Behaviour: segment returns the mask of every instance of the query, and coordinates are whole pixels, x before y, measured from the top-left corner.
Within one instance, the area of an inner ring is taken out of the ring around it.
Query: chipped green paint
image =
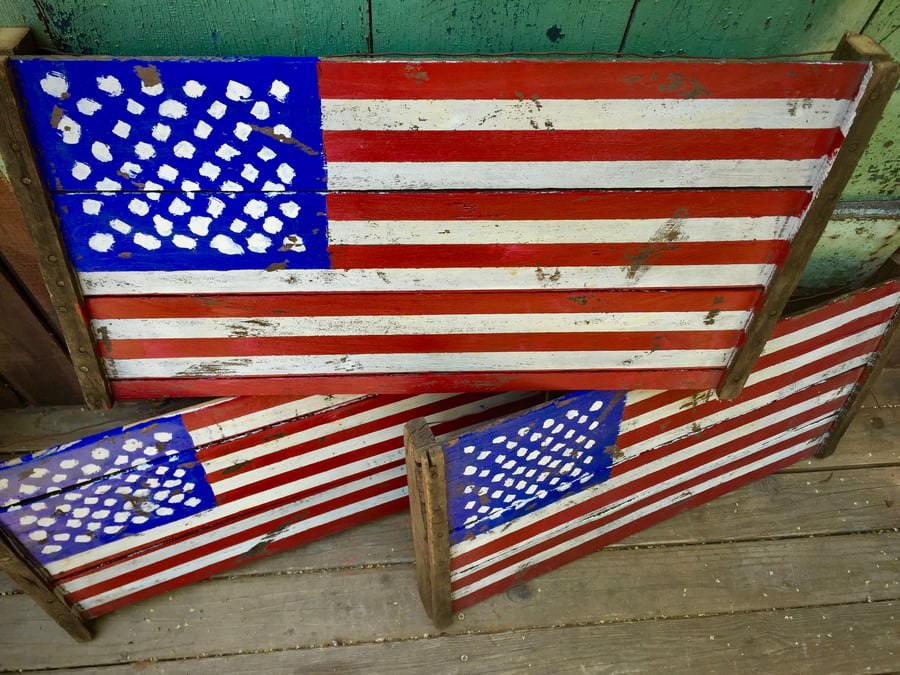
[[[721,0],[576,0],[566,3],[542,3],[535,0],[507,0],[503,2],[417,0],[331,0],[272,0],[264,4],[219,0],[191,0],[139,3],[111,0],[0,0],[0,25],[27,25],[34,28],[41,46],[59,51],[119,55],[322,55],[373,51],[434,52],[495,52],[631,51],[660,55],[683,54],[735,57],[832,50],[845,30],[866,31],[894,55],[900,57],[900,0],[784,0],[770,3]],[[900,95],[895,94],[843,198],[848,201],[886,200],[882,214],[862,212],[833,219],[800,283],[804,294],[841,286],[866,274],[900,244],[900,143]]]
[[[564,3],[540,2],[536,0],[509,0],[505,2],[438,2],[431,0],[372,0],[373,42],[374,51],[433,52],[474,52],[493,53],[511,51],[541,52],[576,51],[618,51],[633,5],[633,0],[574,0]]]
[[[782,0],[778,2],[754,2],[726,0],[639,0],[624,47],[625,51],[662,55],[684,54],[700,56],[717,56],[736,57],[832,50],[846,30],[861,30],[879,4],[878,0]]]
[[[795,296],[804,297],[829,291],[857,287],[867,278],[876,272],[900,245],[900,201],[859,204],[843,204],[836,211],[815,249],[814,253],[801,278]]]

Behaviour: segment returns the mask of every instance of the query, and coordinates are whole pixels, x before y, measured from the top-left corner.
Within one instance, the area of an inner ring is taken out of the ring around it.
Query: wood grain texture
[[[761,670],[776,672],[888,672],[897,666],[895,643],[899,602],[888,602],[770,611],[680,619],[667,622],[649,621],[608,625],[533,629],[502,634],[428,637],[406,641],[287,651],[268,654],[235,654],[189,661],[190,673],[201,675],[222,673],[292,675],[298,672],[379,674],[420,673],[424,664],[441,673],[515,673],[529,671],[561,673],[626,672],[720,672],[756,674]],[[189,664],[163,659],[93,669],[99,675],[132,675],[137,669],[145,675],[170,673]],[[54,670],[57,675],[79,675],[83,670]]]
[[[0,567],[20,589],[21,589],[62,628],[78,642],[84,642],[92,639],[92,633],[88,622],[78,610],[69,606],[63,594],[52,586],[42,573],[40,566],[31,561],[6,532],[0,528]]]
[[[747,339],[732,360],[728,371],[717,389],[719,397],[728,400],[737,396],[747,379],[773,328],[795,288],[816,244],[825,228],[837,203],[879,120],[892,91],[900,78],[900,64],[890,59],[890,55],[867,36],[847,32],[835,51],[836,60],[873,60],[873,72],[861,96],[852,124],[830,170],[809,207],[783,266],[777,270],[766,292],[763,302],[747,329]]]
[[[93,346],[93,341],[81,313],[82,300],[79,287],[67,262],[47,195],[42,186],[37,168],[22,121],[8,68],[7,57],[0,57],[0,153],[3,157],[10,177],[11,184],[36,251],[43,275],[63,329],[63,334],[87,404],[92,407],[109,407],[110,399],[105,374]]]
[[[425,419],[419,417],[404,426],[404,437],[413,539],[416,556],[416,574],[419,593],[428,615],[439,629],[451,623],[449,529],[447,511],[447,487],[445,478],[443,450],[437,443]]]
[[[24,20],[43,36],[41,45],[65,52],[118,55],[138,54],[157,55],[295,55],[349,53],[364,51],[367,44],[368,16],[367,5],[343,0],[323,4],[306,0],[293,0],[271,4],[266,7],[230,3],[226,0],[193,0],[175,5],[153,4],[139,7],[120,1],[99,4],[84,0],[39,0],[33,4],[18,1],[6,3],[14,25]]]
[[[737,57],[830,50],[847,29],[861,31],[879,2],[874,0],[787,0],[775,6],[770,3],[734,3],[729,0],[678,0],[670,3],[640,2],[636,4],[634,16],[624,43],[624,50],[663,56],[677,54],[700,56],[728,56]]]
[[[589,0],[578,0],[551,6],[532,0],[513,0],[502,4],[400,0],[373,0],[371,6],[373,25],[373,51],[430,52],[473,52],[492,53],[510,51],[543,52],[568,51],[617,51],[632,8],[632,0],[616,0],[600,3]]]
[[[81,400],[80,390],[71,362],[61,345],[36,316],[24,290],[0,263],[0,306],[3,312],[3,320],[0,324],[0,374],[21,398],[33,405],[58,405],[75,403]]]
[[[447,629],[447,634],[497,632],[546,625],[548,616],[557,625],[627,621],[652,618],[762,611],[779,608],[788,616],[792,610],[824,604],[873,603],[897,598],[896,561],[900,551],[900,536],[885,533],[712,545],[611,551],[579,561],[516,590],[475,607]],[[233,654],[241,650],[263,651],[312,647],[333,643],[374,642],[380,638],[407,640],[433,632],[416,592],[413,565],[395,565],[375,569],[326,570],[300,575],[286,584],[284,576],[249,577],[236,584],[223,579],[190,586],[171,596],[133,605],[97,623],[98,638],[79,647],[62,638],[54,639],[41,627],[46,621],[25,596],[1,597],[5,617],[18,614],[19,620],[5,630],[0,667],[32,669],[112,664],[154,658],[164,649],[167,658],[186,658],[198,654]]]

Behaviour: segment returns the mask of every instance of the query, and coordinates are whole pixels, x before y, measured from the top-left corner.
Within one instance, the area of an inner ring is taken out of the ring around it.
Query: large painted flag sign
[[[740,398],[722,402],[710,391],[693,393],[648,390],[576,392],[463,434],[432,434],[422,419],[407,425],[407,455],[420,590],[429,614],[439,626],[448,623],[453,613],[685,510],[816,453],[827,443],[833,443],[837,426],[865,380],[875,357],[885,347],[889,328],[895,344],[900,316],[900,281],[894,281],[835,300],[817,309],[780,321]]]
[[[115,396],[141,396],[456,391],[561,388],[715,388],[753,327],[754,319],[850,126],[872,67],[864,63],[731,63],[543,61],[366,61],[295,58],[221,59],[22,58],[12,62],[32,138],[85,299],[83,306]]]
[[[421,414],[448,433],[542,402],[543,394],[514,392],[498,394],[450,394],[282,397],[243,397],[219,400],[93,436],[0,465],[0,528],[16,540],[76,611],[89,618],[247,562],[408,507],[407,488],[403,456],[402,425]]]

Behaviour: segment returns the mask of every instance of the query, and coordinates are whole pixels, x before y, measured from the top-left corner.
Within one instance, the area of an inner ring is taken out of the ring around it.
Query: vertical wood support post
[[[105,408],[111,406],[111,398],[106,374],[98,354],[83,311],[83,300],[79,283],[68,261],[53,206],[48,193],[41,180],[35,157],[30,144],[9,65],[9,54],[19,52],[24,34],[18,29],[4,29],[0,36],[5,41],[0,50],[0,153],[7,167],[11,185],[33,243],[43,277],[60,322],[65,342],[87,405],[92,408]],[[16,39],[20,41],[17,45],[5,43]]]
[[[87,618],[77,609],[71,606],[41,572],[38,565],[30,561],[30,556],[18,546],[14,539],[0,527],[0,568],[60,626],[77,641],[82,642],[91,640],[93,636]]]
[[[852,124],[831,168],[806,213],[783,266],[776,271],[763,300],[762,305],[747,328],[747,339],[743,346],[739,349],[718,388],[718,398],[729,400],[739,395],[796,285],[842,193],[866,147],[900,76],[900,64],[892,60],[890,54],[871,38],[854,33],[846,33],[834,52],[833,61],[872,61],[873,71],[858,104]]]
[[[439,629],[450,624],[452,617],[452,603],[450,581],[449,527],[444,458],[442,448],[436,441],[426,421],[420,418],[405,424],[404,439],[412,521],[412,526],[419,593],[428,615]]]

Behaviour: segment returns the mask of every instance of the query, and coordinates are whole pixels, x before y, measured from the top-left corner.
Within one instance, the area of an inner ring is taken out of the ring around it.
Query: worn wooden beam
[[[28,27],[24,26],[9,27],[7,26],[0,26],[0,55],[10,56],[16,54],[32,53],[36,50],[36,46],[33,34]]]
[[[862,95],[852,124],[833,164],[805,215],[784,264],[776,272],[765,294],[762,305],[747,328],[747,339],[735,356],[717,391],[719,398],[730,400],[739,395],[771,332],[782,313],[842,193],[866,147],[900,76],[900,64],[892,60],[890,54],[869,37],[848,32],[835,50],[833,59],[844,61],[872,61],[873,71]]]
[[[35,158],[28,139],[6,55],[0,55],[0,154],[5,162],[12,187],[37,254],[42,274],[58,316],[69,353],[87,405],[94,408],[108,407],[111,403],[107,377],[95,348],[82,308],[83,302],[81,290],[65,253],[56,218],[49,196],[41,181]]]
[[[416,571],[419,593],[428,615],[439,629],[450,625],[452,616],[450,576],[449,526],[443,450],[436,441],[425,419],[419,418],[405,424],[404,433],[414,547],[416,562]]]
[[[47,580],[39,570],[39,566],[31,562],[29,557],[4,530],[0,527],[0,568],[60,626],[76,640],[82,643],[91,640],[93,636],[88,621],[76,608],[71,606],[64,598]]]

